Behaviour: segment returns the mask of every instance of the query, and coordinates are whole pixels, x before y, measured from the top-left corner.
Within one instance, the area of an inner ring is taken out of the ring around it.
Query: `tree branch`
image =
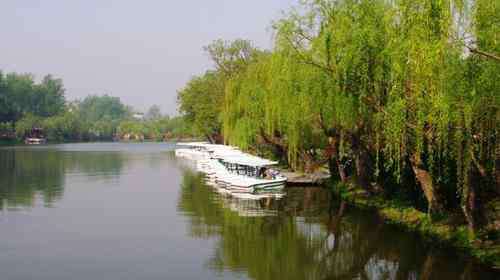
[[[498,62],[500,62],[500,57],[494,54],[483,51],[473,47],[467,46],[467,47],[471,53],[477,54],[484,57],[494,60]]]
[[[301,62],[307,64],[314,66],[333,74],[334,72],[332,69],[326,66],[316,62],[311,58],[307,58],[298,48],[291,39],[287,36],[285,36],[285,37],[288,42],[292,47],[294,50],[300,57]]]

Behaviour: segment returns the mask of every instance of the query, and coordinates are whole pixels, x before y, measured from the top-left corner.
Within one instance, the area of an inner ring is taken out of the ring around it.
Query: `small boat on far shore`
[[[42,144],[48,143],[46,142],[48,141],[44,138],[32,138],[28,137],[24,139],[25,144],[33,145]]]
[[[23,143],[31,145],[44,144],[48,142],[44,136],[43,129],[38,127],[33,127],[29,133],[26,136]]]

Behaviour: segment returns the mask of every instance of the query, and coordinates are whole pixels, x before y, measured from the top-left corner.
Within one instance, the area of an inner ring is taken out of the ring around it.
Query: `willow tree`
[[[400,1],[395,7],[396,14],[389,28],[392,39],[389,46],[391,57],[391,77],[386,108],[384,134],[384,151],[390,158],[389,165],[410,164],[429,204],[429,211],[443,209],[443,200],[439,195],[443,186],[452,183],[456,175],[456,189],[464,215],[471,230],[475,227],[474,217],[476,188],[474,185],[485,183],[494,171],[495,148],[498,131],[499,83],[493,77],[499,73],[498,63],[477,50],[498,51],[498,46],[492,48],[491,40],[495,40],[491,30],[499,9],[480,1],[475,2],[473,14],[457,1]],[[457,34],[463,33],[465,26],[462,17],[467,17],[471,26],[475,26],[476,30],[467,30],[468,34],[478,39],[477,47],[472,56],[467,57],[463,43],[455,40]],[[472,174],[484,177],[484,180],[472,180]],[[482,15],[487,10],[487,15]]]
[[[418,185],[427,203],[428,211],[461,210],[472,233],[477,223],[476,200],[486,201],[497,198],[500,181],[500,144],[498,140],[500,95],[499,25],[500,5],[498,1],[478,0],[473,2],[454,0],[402,1],[367,0],[353,1],[309,0],[277,23],[274,52],[250,56],[244,64],[234,63],[240,57],[248,57],[237,52],[222,53],[224,44],[220,42],[212,48],[218,71],[223,74],[225,83],[220,112],[226,142],[246,148],[256,147],[261,143],[269,144],[296,169],[312,169],[328,160],[332,175],[338,174],[343,181],[349,180],[340,159],[349,156],[355,161],[357,184],[370,191],[373,183],[398,182],[402,188],[409,189],[405,183]]]
[[[229,80],[237,76],[242,72],[254,61],[256,56],[261,53],[253,46],[250,41],[238,39],[232,42],[228,42],[221,40],[216,40],[204,48],[210,57],[215,66],[214,70],[207,71],[204,75],[192,78],[184,88],[178,92],[178,97],[179,110],[193,126],[194,130],[198,133],[205,136],[210,142],[222,143],[222,129],[221,112],[224,106],[224,94],[226,86]]]
[[[296,60],[294,54],[282,48],[277,48],[273,54],[263,54],[242,73],[230,80],[226,88],[224,116],[224,132],[227,142],[246,148],[264,143],[272,146],[278,157],[288,162],[293,169],[313,168],[317,149],[321,146],[321,138],[316,136],[320,133],[314,124],[315,99],[311,93],[317,85],[317,70],[311,67],[305,67]]]
[[[308,92],[312,107],[314,126],[323,132],[323,138],[328,138],[329,144],[324,153],[330,160],[331,171],[338,169],[341,178],[347,179],[339,160],[342,154],[352,153],[356,162],[358,183],[368,189],[373,166],[371,151],[375,141],[365,136],[370,135],[373,131],[374,120],[378,114],[385,90],[384,86],[387,74],[384,49],[386,41],[384,23],[384,14],[386,6],[383,1],[307,1],[305,14],[294,13],[277,24],[279,45],[295,53],[296,63],[301,64],[303,68],[313,68],[314,78],[309,80]]]
[[[461,207],[469,226],[471,233],[477,225],[476,220],[476,196],[478,192],[482,193],[483,207],[486,202],[499,196],[500,176],[500,143],[498,139],[500,124],[500,28],[498,21],[500,17],[500,2],[479,0],[473,2],[469,34],[473,37],[465,44],[471,55],[461,63],[461,75],[457,77],[464,85],[464,90],[459,95],[454,95],[457,106],[457,114],[455,138],[455,142],[458,182],[457,186],[461,199]]]

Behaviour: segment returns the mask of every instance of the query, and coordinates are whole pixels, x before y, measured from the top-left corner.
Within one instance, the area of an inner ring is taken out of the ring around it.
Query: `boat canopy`
[[[178,143],[178,145],[187,146],[198,148],[203,148],[210,152],[211,152],[213,158],[217,158],[222,160],[227,163],[249,166],[256,167],[260,167],[279,164],[278,162],[265,159],[255,156],[246,154],[241,151],[236,147],[224,145],[216,144],[210,144],[206,142],[190,142],[186,143]]]
[[[256,167],[260,167],[265,166],[274,165],[278,164],[278,162],[265,159],[259,157],[242,154],[241,155],[225,156],[222,159],[224,162],[241,165]]]
[[[209,143],[205,142],[182,142],[180,143],[176,143],[176,145],[183,146],[190,146],[194,147],[199,146],[203,146]]]
[[[177,143],[177,145],[182,146],[186,146],[198,148],[204,148],[208,150],[215,151],[221,150],[219,151],[227,150],[229,151],[234,150],[238,150],[238,148],[236,147],[226,145],[218,144],[212,144],[205,142],[185,142],[181,143]]]

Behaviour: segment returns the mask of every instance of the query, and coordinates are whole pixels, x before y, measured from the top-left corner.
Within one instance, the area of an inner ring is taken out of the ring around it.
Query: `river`
[[[440,248],[434,248],[414,235],[382,223],[374,214],[347,206],[334,198],[328,191],[320,188],[288,188],[282,199],[243,200],[220,195],[204,183],[202,177],[173,155],[174,144],[162,143],[89,143],[36,146],[0,147],[0,278],[8,280],[21,279],[53,280],[58,279],[121,279],[412,279],[495,279],[495,272],[480,266],[469,259]]]

